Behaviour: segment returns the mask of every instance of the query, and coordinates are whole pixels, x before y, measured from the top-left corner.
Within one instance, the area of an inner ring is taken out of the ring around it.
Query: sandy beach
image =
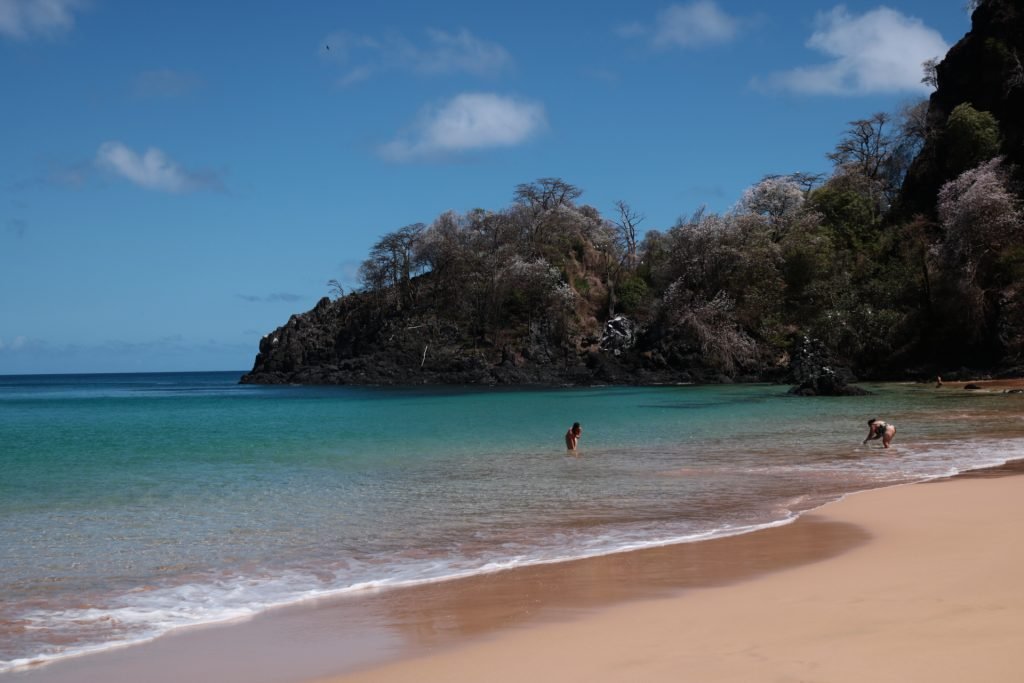
[[[705,682],[1020,681],[1024,666],[1024,585],[1019,576],[1024,557],[1024,462],[942,480],[862,492],[823,507],[791,523],[749,534],[497,572],[462,579],[291,606],[236,623],[183,630],[145,644],[63,661],[0,677],[18,683],[53,683],[206,680],[224,683],[399,683],[405,681],[690,681]]]
[[[328,680],[349,682],[558,680],[565,681],[1020,681],[1024,666],[1024,584],[1019,577],[1024,556],[1024,477],[989,474],[859,493],[825,507],[789,526],[727,541],[759,548],[740,555],[746,568],[730,576],[723,564],[720,585],[706,585],[708,577],[670,596],[635,600],[496,631],[442,651]]]

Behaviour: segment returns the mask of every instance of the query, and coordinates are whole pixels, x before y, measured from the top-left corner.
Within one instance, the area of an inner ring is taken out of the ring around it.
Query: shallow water
[[[1024,396],[907,385],[869,386],[871,397],[804,399],[786,396],[784,386],[749,386],[557,389],[392,389],[237,385],[239,373],[0,377],[0,670],[151,638],[176,628],[254,614],[272,606],[374,586],[395,586],[748,531],[777,524],[849,491],[949,475],[1024,457]],[[894,422],[898,429],[893,448],[860,446],[872,416]],[[580,452],[566,454],[562,436],[574,420],[583,424]]]

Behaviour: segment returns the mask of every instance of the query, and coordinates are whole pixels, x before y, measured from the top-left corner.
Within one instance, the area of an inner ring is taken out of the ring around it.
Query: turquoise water
[[[327,387],[265,387],[236,384],[241,373],[175,374],[0,377],[0,670],[156,637],[177,628],[250,615],[272,606],[374,586],[394,586],[674,542],[695,541],[787,522],[803,512],[851,491],[941,476],[1024,457],[1023,396],[937,389],[927,385],[873,385],[870,398],[793,399],[778,385],[563,389],[402,389]],[[898,425],[893,449],[860,445],[874,416]],[[574,420],[583,424],[580,453],[567,455],[562,436]]]

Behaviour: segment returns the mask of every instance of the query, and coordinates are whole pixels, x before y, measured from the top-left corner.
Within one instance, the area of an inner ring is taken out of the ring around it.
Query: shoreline
[[[185,675],[246,683],[321,681],[380,681],[423,680],[421,667],[447,666],[466,657],[475,658],[504,642],[511,645],[531,633],[562,640],[561,630],[585,629],[619,610],[647,609],[690,615],[693,606],[678,601],[705,600],[710,593],[748,592],[751,586],[836,563],[877,543],[877,520],[847,519],[844,511],[850,501],[920,489],[958,488],[958,483],[1024,474],[1024,460],[997,467],[967,472],[952,477],[859,492],[806,513],[791,523],[734,536],[514,569],[431,584],[371,592],[349,599],[335,598],[274,609],[242,622],[187,628],[150,642],[4,674],[0,679],[44,683],[80,680],[176,680]],[[446,680],[459,680],[457,668],[437,675]],[[1023,494],[1024,477],[1009,477]],[[645,672],[637,676],[657,681]],[[898,518],[902,511],[889,511]]]
[[[347,675],[319,679],[319,683],[398,683],[417,680],[474,681],[518,681],[529,676],[585,681],[750,681],[754,680],[901,681],[1016,681],[1024,667],[1024,654],[1017,645],[1024,627],[1024,588],[1016,575],[1024,554],[1024,535],[1016,528],[1024,505],[1024,464],[1020,460],[1002,466],[967,472],[956,476],[853,493],[801,517],[789,527],[804,528],[815,546],[841,528],[850,535],[840,551],[730,581],[664,596],[628,601],[586,613],[571,621],[540,623],[416,658],[410,658]],[[777,558],[791,549],[793,539],[782,540],[768,552]],[[765,537],[772,529],[748,535]]]

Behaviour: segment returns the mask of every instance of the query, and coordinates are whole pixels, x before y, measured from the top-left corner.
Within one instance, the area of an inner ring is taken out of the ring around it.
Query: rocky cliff
[[[242,378],[242,383],[390,385],[434,384],[528,384],[545,385],[638,384],[642,385],[734,380],[702,366],[698,350],[661,349],[627,317],[617,315],[606,323],[600,334],[574,337],[572,346],[562,343],[541,326],[534,326],[524,335],[502,346],[469,339],[458,327],[428,309],[415,312],[382,312],[365,294],[355,293],[333,301],[325,297],[310,311],[292,316],[287,323],[262,338],[252,371]],[[750,381],[781,376],[777,367],[766,374],[746,374],[736,379]]]
[[[978,111],[990,113],[997,121],[1001,137],[1000,152],[1013,164],[1024,165],[1024,3],[1020,0],[983,0],[972,13],[972,29],[952,47],[935,69],[937,86],[930,98],[928,112],[928,136],[923,148],[909,170],[902,192],[902,212],[908,216],[916,213],[934,215],[937,194],[942,185],[967,169],[958,167],[953,147],[957,144],[947,127],[950,115],[957,106],[966,103]]]

